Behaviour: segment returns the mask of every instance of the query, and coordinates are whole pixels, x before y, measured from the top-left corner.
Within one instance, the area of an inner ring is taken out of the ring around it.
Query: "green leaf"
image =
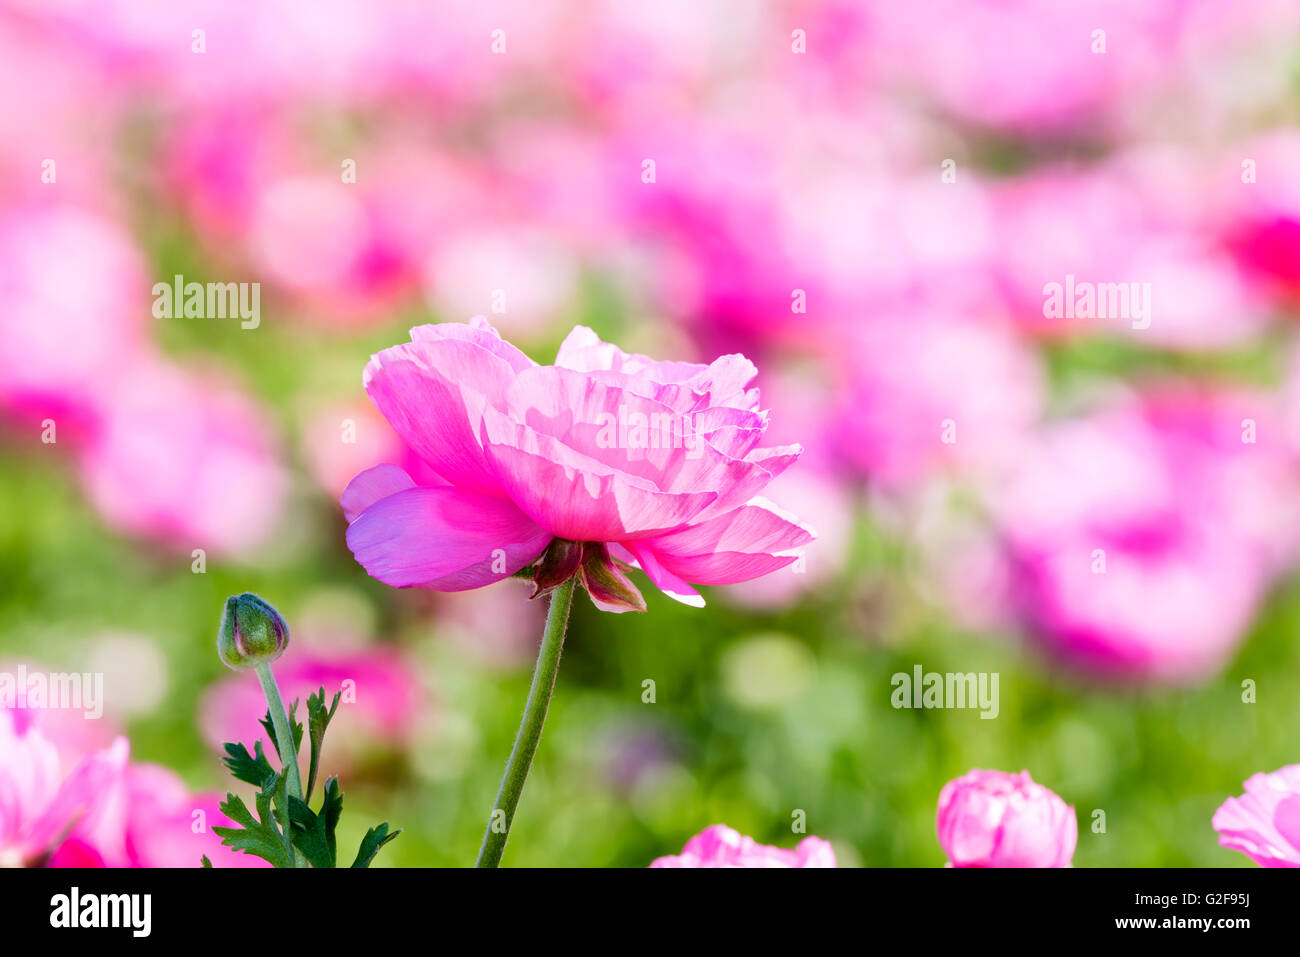
[[[322,685],[317,692],[308,698],[307,703],[310,745],[310,758],[308,778],[306,787],[305,800],[310,801],[319,769],[319,761],[325,732],[340,703],[341,691],[335,694],[331,706],[327,711],[324,705],[325,690]]]
[[[296,710],[300,702],[295,699],[288,708],[288,721],[293,738],[295,755],[300,747],[304,732],[303,725],[296,718]],[[284,763],[284,755],[280,754],[279,742],[275,732],[269,708],[260,721],[282,764]]]
[[[380,849],[402,832],[400,828],[390,833],[388,822],[384,822],[379,825],[368,830],[362,841],[356,858],[351,867],[356,868],[368,868]]]
[[[253,785],[260,789],[270,780],[275,777],[276,773],[265,756],[261,741],[256,741],[254,747],[254,755],[250,756],[246,746],[241,743],[228,742],[223,745],[227,756],[222,761],[236,779]]]
[[[332,777],[325,782],[323,803],[319,814],[313,812],[305,802],[293,797],[288,799],[291,824],[291,837],[293,845],[301,852],[313,868],[333,868],[337,866],[336,828],[343,806],[342,794],[336,777]]]
[[[212,863],[209,858],[205,855],[201,855],[201,866],[206,869],[212,869],[213,867]]]
[[[240,797],[228,793],[226,799],[220,806],[222,812],[241,827],[213,826],[212,831],[222,838],[222,844],[238,851],[260,857],[276,867],[287,868],[292,866],[281,836],[269,814],[270,795],[264,792],[258,795],[257,804],[260,820],[251,813]]]

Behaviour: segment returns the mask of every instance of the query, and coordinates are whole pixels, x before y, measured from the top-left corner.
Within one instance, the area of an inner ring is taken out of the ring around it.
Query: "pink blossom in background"
[[[469,591],[440,593],[436,596],[434,633],[477,661],[497,667],[513,668],[529,664],[535,659],[537,638],[544,626],[546,611],[545,603],[520,600],[532,594],[532,583],[518,580],[508,580],[497,585]]]
[[[149,286],[143,257],[120,226],[97,213],[67,205],[35,204],[7,209],[0,222],[0,304],[0,362],[5,370],[0,380],[0,409],[15,417],[27,435],[37,438],[44,418],[55,419],[59,440],[81,445],[96,431],[103,404],[111,397],[118,369],[146,351],[145,324],[148,320]]]
[[[898,316],[864,322],[849,343],[827,345],[844,383],[835,405],[833,434],[841,459],[872,481],[888,487],[916,481],[933,472],[947,470],[983,471],[1016,458],[1043,407],[1044,378],[1038,358],[1007,329],[993,322]]]
[[[251,859],[222,847],[209,826],[231,824],[220,812],[214,796],[192,797],[177,776],[160,767],[130,763],[128,740],[118,736],[108,746],[77,753],[59,747],[43,730],[51,713],[0,708],[0,863],[12,866],[130,867],[143,866],[199,866],[204,853],[217,866],[246,866]]]
[[[348,545],[368,573],[393,586],[459,591],[499,581],[537,559],[553,538],[614,545],[614,557],[640,567],[661,590],[685,604],[704,604],[690,583],[723,584],[752,579],[792,563],[795,549],[811,540],[811,532],[758,496],[768,483],[799,456],[799,447],[761,448],[767,415],[759,410],[754,366],[740,355],[724,356],[709,366],[628,355],[581,326],[568,335],[553,366],[539,366],[508,343],[480,316],[470,323],[423,326],[411,330],[412,341],[377,353],[365,370],[366,391],[403,439],[450,485],[420,487],[398,466],[384,465],[358,475],[340,500],[349,522]],[[642,448],[627,435],[617,436],[617,421],[634,413],[677,427],[678,447]]]
[[[690,839],[679,855],[658,858],[650,864],[650,868],[835,868],[836,862],[834,852],[829,842],[816,837],[806,837],[792,850],[759,844],[752,839],[724,825],[713,825]]]
[[[867,19],[868,54],[892,89],[919,89],[936,107],[969,123],[1024,132],[1077,131],[1112,124],[1116,114],[1172,77],[1178,40],[1186,30],[1192,4],[1172,0],[1136,5],[1120,0],[1101,0],[1092,4],[1036,3],[1031,0],[921,0],[917,3],[872,5]],[[1093,30],[1105,26],[1106,53],[1093,53]]]
[[[993,495],[995,520],[1009,566],[1016,610],[1033,633],[1067,661],[1103,675],[1180,682],[1199,681],[1223,665],[1243,635],[1273,575],[1293,549],[1297,510],[1289,493],[1290,456],[1266,402],[1245,397],[1169,390],[1151,393],[1142,402],[1045,428]],[[1258,442],[1243,443],[1245,419],[1258,419]]]
[[[276,664],[276,677],[286,706],[295,699],[300,701],[298,716],[305,716],[306,699],[324,686],[328,706],[336,691],[344,694],[330,728],[331,748],[323,755],[329,774],[351,766],[366,752],[381,747],[400,749],[412,736],[425,716],[427,699],[412,662],[395,650],[376,648],[314,652],[305,643]],[[266,736],[260,722],[268,707],[258,683],[245,674],[232,674],[216,682],[203,693],[198,708],[198,723],[204,740],[218,752],[225,742],[242,742],[251,747],[253,741]]]
[[[22,715],[8,709],[0,709],[0,860],[10,867],[39,863],[55,852],[68,829],[92,809],[105,785],[121,768],[125,761],[126,741],[120,738],[109,748],[74,764],[65,764],[54,744],[43,735],[30,714]]]
[[[1260,333],[1268,317],[1267,305],[1256,286],[1243,275],[1218,230],[1197,215],[1208,197],[1235,187],[1230,171],[1207,169],[1183,153],[1166,152],[1152,155],[1132,154],[1095,168],[1045,167],[1004,182],[994,193],[999,247],[993,273],[999,277],[1013,320],[1023,328],[1053,339],[1084,334],[1129,338],[1138,343],[1178,349],[1225,348]],[[1122,284],[1129,303],[1100,294],[1108,284]],[[1049,283],[1060,289],[1060,310],[1048,306]],[[1090,315],[1084,315],[1085,285],[1094,296]],[[1065,310],[1066,299],[1073,299],[1074,310]]]
[[[1223,846],[1244,853],[1262,867],[1300,867],[1300,765],[1288,765],[1274,772],[1253,774],[1244,784],[1246,793],[1240,797],[1229,797],[1214,814],[1212,824]]]
[[[1015,774],[977,769],[947,783],[940,794],[937,815],[938,840],[951,864],[958,867],[1069,867],[1077,842],[1077,823],[1075,811],[1050,790],[1032,781],[1027,771]]]
[[[396,310],[417,285],[417,265],[410,250],[396,244],[381,211],[371,204],[362,188],[341,182],[339,176],[300,177],[275,181],[259,196],[250,224],[251,253],[256,271],[302,300],[317,313],[341,319],[371,319]]]
[[[426,299],[436,314],[447,316],[492,312],[495,324],[513,339],[535,339],[567,307],[571,307],[576,294],[579,276],[578,264],[563,243],[524,222],[490,227],[464,228],[454,233],[428,263],[424,279]]]
[[[200,376],[163,362],[150,361],[120,370],[112,397],[105,403],[100,431],[80,458],[79,471],[89,499],[114,528],[153,539],[180,552],[200,548],[216,554],[245,554],[272,536],[281,517],[288,480],[262,410],[245,396],[213,376]]]
[[[1223,238],[1248,276],[1260,283],[1284,304],[1293,306],[1300,301],[1300,190],[1293,173],[1300,161],[1300,133],[1289,129],[1240,146],[1230,158],[1225,157],[1223,174],[1227,184],[1224,191],[1222,216]]]
[[[222,846],[220,837],[211,830],[213,826],[231,827],[236,825],[219,810],[224,794],[209,793],[192,794],[176,774],[158,765],[138,764],[130,767],[121,783],[124,804],[127,808],[124,833],[128,867],[197,867],[205,855],[217,867],[270,867],[269,863],[259,858]]]

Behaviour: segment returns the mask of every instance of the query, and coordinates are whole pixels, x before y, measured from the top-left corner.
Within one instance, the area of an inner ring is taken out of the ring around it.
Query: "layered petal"
[[[624,541],[681,527],[717,499],[717,492],[669,493],[660,491],[647,481],[617,470],[489,409],[484,422],[489,454],[501,482],[511,500],[538,525],[547,528],[554,536],[577,541]]]
[[[455,340],[471,343],[491,353],[506,362],[512,370],[518,372],[537,365],[516,347],[502,339],[499,333],[482,315],[472,317],[468,324],[454,323],[427,324],[411,328],[410,335],[412,341],[432,341]]]
[[[371,576],[396,587],[420,586],[443,591],[458,591],[487,585],[511,575],[538,557],[552,537],[510,502],[454,487],[411,487],[369,505],[347,529],[347,543],[355,556]]]
[[[682,582],[711,585],[746,581],[787,566],[798,558],[798,549],[812,541],[815,535],[814,531],[766,499],[758,498],[725,514],[681,530],[627,544],[652,581],[668,594],[679,598]]]
[[[417,487],[414,481],[399,465],[383,464],[366,470],[356,475],[340,495],[340,504],[349,523],[353,522],[369,507],[382,499],[407,489]]]
[[[1227,799],[1213,816],[1212,825],[1218,833],[1221,846],[1242,852],[1262,867],[1300,867],[1300,765],[1290,765],[1271,773],[1257,773],[1244,782],[1245,794]]]
[[[502,489],[487,461],[480,440],[480,428],[485,408],[502,400],[506,388],[516,372],[505,358],[469,339],[445,335],[439,339],[431,336],[381,351],[367,365],[363,379],[367,393],[396,432],[435,471],[451,484],[489,495],[502,496]]]

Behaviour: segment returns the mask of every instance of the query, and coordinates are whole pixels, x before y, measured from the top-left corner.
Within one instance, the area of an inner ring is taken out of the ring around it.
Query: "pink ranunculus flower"
[[[1283,767],[1273,773],[1256,773],[1244,782],[1245,794],[1240,797],[1229,797],[1215,813],[1211,822],[1222,846],[1242,852],[1262,867],[1300,867],[1300,764]]]
[[[1051,790],[1033,782],[1027,770],[1016,774],[976,769],[947,783],[940,794],[937,816],[938,840],[953,867],[1065,867],[1069,865],[1077,844],[1077,822],[1074,810]]]
[[[805,837],[794,849],[785,849],[761,844],[725,825],[712,825],[689,840],[680,855],[660,857],[650,864],[650,868],[833,868],[837,866],[833,848],[829,842],[814,836]]]
[[[128,739],[117,735],[108,746],[93,745],[81,735],[69,735],[59,712],[0,707],[0,866],[109,867],[200,866],[204,854],[217,866],[264,866],[262,861],[223,847],[211,826],[232,824],[219,809],[217,795],[191,795],[179,777],[165,767],[131,762]]]
[[[0,708],[0,866],[35,865],[53,861],[75,824],[80,834],[94,817],[105,788],[124,769],[127,753],[126,739],[117,739],[112,746],[71,764],[61,757],[57,746],[41,731],[30,712]]]
[[[424,325],[411,330],[412,341],[375,354],[364,373],[365,389],[395,430],[445,484],[419,484],[398,465],[381,465],[359,474],[341,495],[351,551],[371,575],[392,586],[457,591],[483,586],[518,572],[545,554],[535,575],[542,592],[577,574],[598,607],[611,611],[644,610],[644,601],[619,564],[639,567],[663,592],[688,605],[704,605],[693,584],[728,584],[758,577],[795,562],[798,548],[812,540],[813,532],[758,494],[802,452],[798,446],[762,448],[768,415],[760,409],[753,364],[740,355],[723,356],[709,365],[656,361],[603,342],[589,328],[577,327],[565,338],[554,365],[540,366],[508,343],[480,316],[465,324]]]

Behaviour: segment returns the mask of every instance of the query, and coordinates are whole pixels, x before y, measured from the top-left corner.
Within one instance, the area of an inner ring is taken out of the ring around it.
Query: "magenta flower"
[[[597,605],[609,611],[644,610],[644,602],[619,565],[638,567],[666,594],[689,605],[705,604],[691,584],[724,584],[750,580],[791,564],[813,532],[757,495],[801,454],[798,446],[762,448],[768,415],[759,409],[755,366],[739,354],[721,357],[709,365],[655,361],[604,343],[589,329],[577,326],[563,342],[555,366],[539,366],[506,341],[480,316],[466,324],[422,325],[411,330],[412,341],[375,354],[365,371],[364,387],[391,425],[444,484],[419,484],[398,465],[381,465],[357,475],[340,499],[349,521],[348,545],[369,574],[392,586],[457,591],[483,586],[514,574],[547,554],[534,574],[540,592],[578,575]]]
[[[937,816],[938,840],[953,867],[1065,867],[1069,865],[1077,843],[1077,822],[1073,807],[1067,805],[1052,791],[1032,781],[1027,770],[1017,774],[975,769],[945,785],[940,795]]]
[[[0,708],[0,866],[36,865],[48,862],[68,837],[68,831],[76,824],[81,832],[99,804],[101,791],[126,765],[126,741],[120,738],[111,747],[79,761],[69,769],[60,756],[58,749],[36,726],[29,712]]]
[[[1291,490],[1293,466],[1266,399],[1242,394],[1168,387],[1086,417],[1050,424],[1035,436],[1022,459],[993,494],[995,519],[1007,558],[1014,611],[1045,648],[1062,661],[1114,679],[1192,683],[1219,670],[1241,640],[1271,581],[1293,553],[1298,514]],[[1259,442],[1242,442],[1243,422],[1258,422]]]
[[[0,866],[109,867],[199,866],[205,853],[216,866],[248,866],[254,860],[222,846],[210,826],[230,824],[211,796],[191,795],[176,774],[159,766],[130,763],[129,742],[119,735],[106,747],[82,748],[56,724],[46,728],[48,712],[0,708]]]
[[[1244,784],[1246,793],[1240,797],[1229,797],[1215,813],[1211,822],[1222,846],[1242,852],[1262,867],[1300,867],[1300,764],[1286,766],[1274,772],[1253,774]]]
[[[763,845],[725,825],[712,825],[689,840],[680,855],[661,857],[651,863],[650,868],[833,868],[837,865],[833,849],[829,842],[813,836],[806,837],[792,850]]]

